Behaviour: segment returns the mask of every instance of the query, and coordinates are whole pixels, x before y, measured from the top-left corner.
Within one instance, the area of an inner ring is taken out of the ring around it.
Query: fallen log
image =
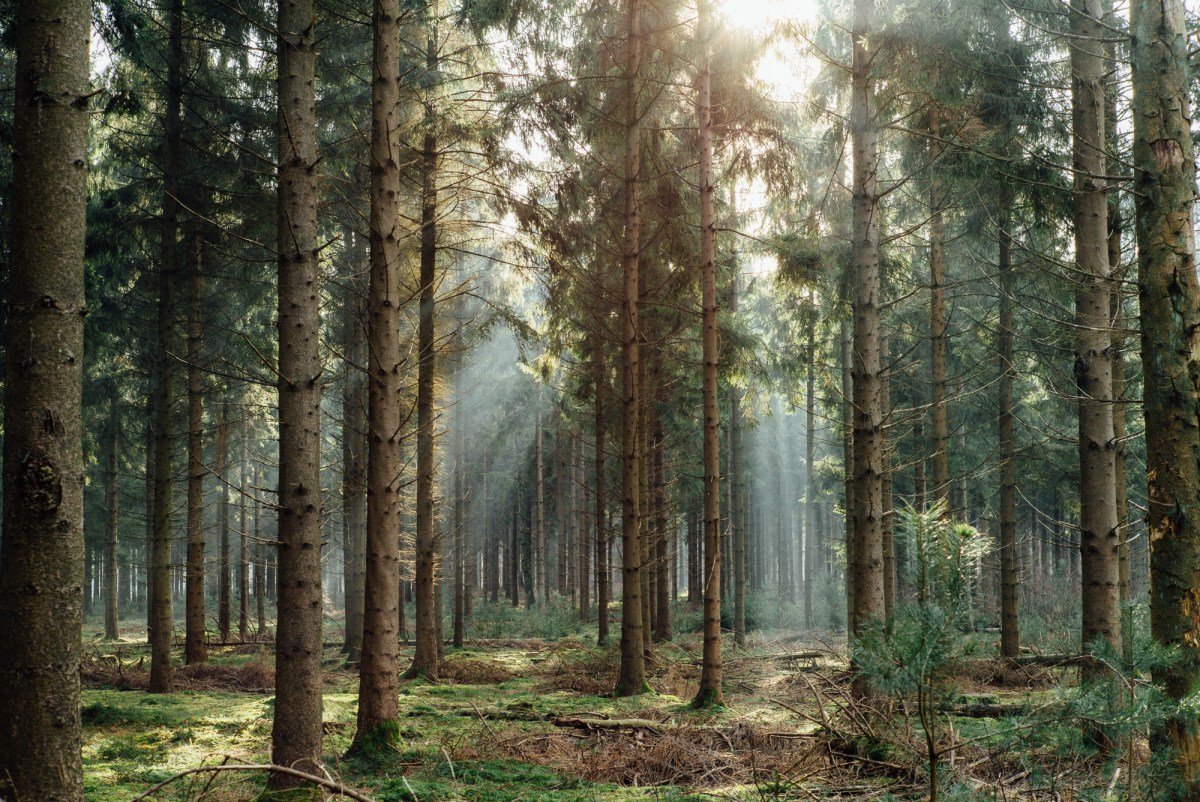
[[[559,716],[550,721],[556,726],[592,730],[646,730],[659,733],[669,729],[675,729],[679,725],[666,724],[646,719],[609,719],[589,718],[574,716]]]

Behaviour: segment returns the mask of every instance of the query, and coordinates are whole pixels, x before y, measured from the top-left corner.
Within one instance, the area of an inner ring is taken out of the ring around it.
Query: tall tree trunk
[[[218,617],[218,626],[221,642],[229,641],[232,607],[232,593],[230,569],[229,504],[226,480],[228,463],[228,404],[222,399],[219,409],[216,437],[215,471],[217,480],[219,532]]]
[[[342,402],[343,436],[343,465],[342,488],[346,628],[344,649],[350,662],[359,661],[361,654],[364,622],[367,537],[367,485],[369,378],[366,372],[370,356],[367,327],[368,304],[355,292],[353,302],[347,302],[344,349],[349,358]],[[361,249],[361,236],[355,236],[356,251]],[[395,578],[398,587],[400,581],[398,572]]]
[[[853,381],[852,365],[853,359],[852,322],[843,319],[840,326],[841,354],[843,477],[843,515],[845,560],[844,575],[844,590],[846,609],[846,626],[848,638],[852,638],[855,630],[854,617],[854,597],[853,568],[855,543],[854,536],[854,484]]]
[[[400,610],[400,532],[403,518],[400,493],[403,459],[401,444],[403,421],[400,400],[404,376],[400,326],[403,287],[400,248],[401,237],[400,92],[401,0],[373,0],[372,112],[369,227],[370,267],[367,307],[367,407],[366,524],[358,716],[352,752],[375,752],[391,744],[397,738]],[[351,404],[357,407],[361,390]]]
[[[81,578],[84,573],[82,403],[85,220],[91,3],[86,0],[45,0],[17,5],[16,99],[13,122],[12,251],[8,279],[3,461],[3,538],[0,542],[0,621],[0,716],[0,798],[73,802],[83,799],[80,726]]]
[[[263,637],[266,631],[266,609],[267,587],[266,577],[267,549],[261,538],[260,515],[260,506],[258,492],[260,477],[257,463],[253,470],[253,478],[252,483],[255,488],[252,509],[254,523],[252,536],[254,544],[255,559],[254,582],[254,592],[256,608],[256,622],[255,635],[256,639]]]
[[[452,630],[453,646],[459,648],[463,647],[465,624],[465,567],[466,551],[464,518],[465,490],[463,452],[465,448],[462,408],[465,400],[460,388],[456,388],[459,392],[455,402],[453,416],[454,459],[453,494],[453,571],[452,575],[453,589]],[[454,385],[458,384],[461,367],[463,348],[460,328],[455,336],[456,354]]]
[[[1019,655],[1018,582],[1016,499],[1016,467],[1013,418],[1013,386],[1015,375],[1013,344],[1013,322],[1014,290],[1011,260],[1011,229],[1012,195],[1008,185],[1000,188],[998,273],[999,291],[999,355],[1000,359],[998,428],[1000,475],[1000,498],[1001,628],[1000,654],[1004,657],[1015,657]]]
[[[119,565],[118,561],[119,535],[119,496],[120,482],[119,461],[121,441],[119,410],[119,396],[115,389],[110,400],[109,441],[107,460],[105,495],[105,638],[111,640],[119,640]]]
[[[881,342],[883,324],[880,315],[881,290],[878,258],[877,129],[873,105],[874,84],[869,36],[873,36],[874,0],[854,0],[852,84],[853,212],[852,262],[853,266],[853,560],[851,567],[853,590],[853,636],[858,636],[884,615],[882,535],[884,451]],[[858,673],[854,682],[854,692],[861,697],[871,693],[865,677]]]
[[[545,519],[543,428],[541,404],[542,391],[540,385],[537,396],[538,407],[535,413],[535,444],[533,541],[534,595],[531,599],[531,604],[536,601],[536,591],[541,590],[547,605],[549,601],[549,585],[547,581]]]
[[[153,693],[169,693],[172,689],[172,527],[171,514],[173,361],[175,350],[174,323],[174,293],[178,263],[178,201],[181,140],[181,111],[183,56],[182,34],[183,20],[183,0],[171,0],[168,23],[168,43],[164,133],[162,224],[160,248],[158,329],[154,425],[154,496],[151,591],[148,636],[151,647],[151,663],[148,690]]]
[[[950,489],[947,387],[947,324],[945,306],[945,286],[943,192],[937,161],[942,149],[938,139],[941,135],[939,113],[935,104],[931,113],[930,127],[932,148],[929,194],[930,217],[929,226],[931,369],[931,404],[933,484],[934,501],[944,505],[943,514],[950,515],[949,493]]]
[[[805,574],[804,585],[804,626],[810,630],[816,626],[813,605],[813,586],[816,579],[816,567],[821,551],[815,525],[815,481],[814,470],[815,448],[815,388],[817,307],[814,291],[810,296],[811,306],[806,324],[807,333],[805,408],[805,476],[804,509],[805,546],[804,561]]]
[[[608,607],[611,594],[608,544],[609,532],[606,525],[607,502],[606,471],[606,423],[603,396],[606,389],[602,345],[599,334],[593,333],[592,338],[594,409],[594,491],[597,604],[598,645],[607,645],[609,636]]]
[[[657,641],[672,641],[669,582],[670,577],[667,526],[665,455],[666,448],[664,428],[661,415],[655,413],[652,438],[654,442],[652,453],[652,485],[654,504],[654,539],[656,551],[655,593],[656,597],[655,637]],[[655,380],[655,387],[662,387],[661,377]]]
[[[1135,188],[1147,466],[1149,481],[1148,539],[1151,546],[1151,631],[1158,642],[1181,650],[1177,659],[1158,665],[1153,676],[1173,700],[1189,697],[1200,678],[1200,472],[1200,390],[1196,360],[1200,349],[1200,288],[1196,276],[1193,205],[1196,188],[1190,113],[1188,51],[1183,0],[1136,0],[1131,4]],[[1200,724],[1192,714],[1159,724],[1152,732],[1152,749],[1173,752],[1185,790],[1181,798],[1200,797]]]
[[[575,435],[576,452],[574,459],[574,488],[572,492],[577,494],[573,505],[576,511],[576,544],[575,555],[578,565],[576,573],[576,581],[579,598],[579,608],[582,620],[587,621],[590,616],[590,538],[587,524],[589,495],[586,480],[585,446],[582,432]]]
[[[207,661],[205,593],[205,546],[203,481],[206,468],[203,459],[203,393],[201,359],[204,302],[202,269],[203,251],[203,236],[197,231],[192,235],[187,322],[187,394],[188,400],[187,465],[187,534],[185,638],[185,663],[192,664]]]
[[[640,496],[638,435],[639,309],[639,260],[640,242],[639,191],[641,120],[640,98],[642,49],[641,0],[626,0],[627,23],[624,74],[624,120],[625,134],[622,351],[622,607],[620,671],[616,691],[619,696],[640,694],[647,690],[643,641],[642,550],[640,531],[641,500]]]
[[[242,409],[242,423],[240,429],[239,491],[239,543],[238,576],[239,618],[238,625],[240,641],[245,642],[249,636],[249,560],[248,511],[247,494],[253,492],[248,485],[248,462],[249,458],[248,445],[249,418],[247,408]]]
[[[413,662],[407,676],[436,678],[439,670],[436,606],[435,568],[438,546],[434,517],[434,384],[436,379],[435,308],[437,245],[438,166],[438,142],[433,128],[435,119],[432,99],[427,99],[425,106],[425,126],[421,154],[422,194],[420,256],[420,288],[418,334],[417,441],[417,529],[415,543],[415,558],[416,641]],[[432,77],[437,69],[437,37],[431,21],[426,46],[426,74]]]
[[[1107,65],[1095,44],[1104,38],[1101,0],[1072,0],[1070,14],[1073,126],[1074,207],[1076,287],[1076,324],[1075,373],[1079,393],[1080,555],[1082,590],[1082,643],[1086,649],[1099,637],[1117,646],[1120,641],[1118,529],[1115,495],[1115,447],[1111,399],[1112,369],[1110,321],[1111,287],[1107,248],[1107,187],[1105,179],[1105,80]]]
[[[743,472],[742,413],[741,409],[742,389],[734,384],[730,389],[729,454],[731,501],[731,532],[733,559],[733,599],[734,611],[733,632],[735,645],[745,648],[746,626],[746,538],[744,508],[745,490]],[[730,288],[729,314],[732,318],[737,316],[739,268],[735,262]],[[733,195],[736,199],[736,186]]]
[[[704,482],[704,533],[705,551],[703,653],[699,688],[692,706],[705,707],[724,704],[722,686],[720,562],[721,550],[719,498],[720,486],[717,307],[715,276],[715,219],[713,205],[713,163],[710,51],[711,40],[707,0],[699,0],[697,24],[700,40],[697,118],[699,153],[700,239],[703,374],[702,378]]]
[[[271,758],[275,764],[321,773],[322,713],[322,619],[320,433],[321,376],[316,171],[318,147],[315,107],[315,11],[312,0],[280,0],[277,23],[278,69],[278,196],[277,209],[279,386],[279,509],[277,567],[276,689]],[[288,775],[272,774],[267,784],[273,791],[296,787],[301,781]]]

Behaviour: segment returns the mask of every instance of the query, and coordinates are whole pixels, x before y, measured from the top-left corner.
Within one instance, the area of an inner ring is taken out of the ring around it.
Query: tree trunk
[[[104,557],[105,561],[105,638],[111,640],[119,640],[119,565],[118,561],[119,533],[119,496],[120,484],[119,461],[121,441],[119,410],[119,394],[114,390],[110,403],[109,434],[110,438],[107,457],[105,500],[106,532]]]
[[[434,384],[436,379],[435,300],[437,264],[438,144],[433,127],[435,120],[432,99],[427,99],[425,105],[426,127],[421,151],[422,197],[420,255],[420,288],[418,334],[417,441],[417,511],[415,553],[416,641],[413,662],[408,672],[409,677],[423,676],[435,679],[438,673],[435,569],[438,547],[434,517]],[[437,69],[437,38],[431,22],[426,45],[426,73],[432,76]]]
[[[880,312],[881,291],[878,258],[877,131],[873,105],[874,84],[869,36],[873,36],[874,0],[854,0],[852,87],[853,213],[852,265],[853,273],[853,561],[851,567],[853,590],[853,635],[858,636],[884,615],[882,540],[884,448],[881,345],[882,327]],[[861,697],[871,693],[864,676],[856,675],[853,691]]]
[[[177,245],[178,229],[178,184],[180,164],[183,51],[182,40],[183,0],[171,0],[168,25],[168,43],[164,133],[162,224],[160,248],[158,329],[154,426],[154,498],[151,589],[148,637],[151,647],[151,664],[148,690],[153,693],[169,693],[172,689],[172,537],[171,506],[173,417],[172,413],[174,340],[174,293],[178,263]]]
[[[463,647],[465,624],[465,566],[466,552],[464,517],[465,491],[463,451],[465,447],[462,407],[466,401],[460,387],[454,406],[453,431],[454,466],[453,487],[453,571],[452,575],[453,589],[452,630],[453,646],[459,648]],[[458,385],[463,349],[460,328],[455,337],[456,353],[454,385]]]
[[[1082,644],[1086,650],[1098,637],[1120,646],[1118,527],[1115,497],[1115,448],[1111,399],[1112,369],[1110,321],[1111,288],[1107,249],[1107,187],[1105,179],[1105,79],[1107,67],[1102,53],[1091,43],[1101,41],[1106,33],[1100,21],[1102,0],[1073,0],[1070,12],[1073,126],[1074,207],[1076,287],[1076,324],[1075,373],[1079,395],[1080,533],[1080,559],[1082,590]]]
[[[814,470],[815,448],[815,395],[816,351],[815,335],[817,323],[816,292],[810,295],[811,307],[806,325],[807,333],[805,408],[805,477],[804,510],[805,543],[804,564],[805,571],[804,586],[804,626],[810,630],[816,626],[813,605],[813,585],[816,579],[816,566],[821,551],[815,525],[815,481]]]
[[[717,304],[715,278],[715,219],[713,205],[713,163],[710,51],[710,31],[707,0],[699,0],[697,24],[700,40],[697,118],[699,153],[700,229],[703,377],[704,533],[705,551],[703,651],[702,668],[698,692],[693,702],[694,708],[724,705],[722,685],[720,562],[721,551],[719,499],[720,465],[719,440]]]
[[[640,454],[638,449],[639,295],[639,269],[640,229],[638,189],[640,166],[641,109],[640,105],[642,48],[641,31],[641,0],[626,0],[627,34],[624,70],[624,116],[625,138],[622,346],[622,606],[620,671],[615,693],[619,696],[640,694],[647,690],[643,644],[642,551],[640,532],[641,501],[639,476]]]
[[[934,501],[944,505],[943,514],[950,515],[949,492],[950,488],[947,392],[947,324],[945,308],[945,287],[943,193],[937,160],[943,150],[938,140],[941,136],[939,112],[935,104],[931,113],[930,129],[932,136],[931,170],[929,192],[930,219],[929,224],[930,250],[929,254],[930,268],[931,402],[933,490]]]
[[[232,608],[232,601],[228,488],[226,482],[228,455],[228,413],[227,404],[223,399],[220,406],[216,435],[215,471],[217,480],[219,532],[218,625],[221,642],[229,642]]]
[[[1001,633],[1000,654],[1005,657],[1015,657],[1019,654],[1018,583],[1016,500],[1016,468],[1013,419],[1013,386],[1015,375],[1013,344],[1013,281],[1011,261],[1011,222],[1012,200],[1011,190],[1005,185],[1000,189],[998,270],[999,290],[999,355],[1000,359],[998,428],[1000,475],[1000,507],[999,511],[1001,578]]]
[[[846,627],[848,639],[852,638],[855,630],[854,619],[854,584],[852,580],[852,570],[855,546],[853,516],[854,501],[853,404],[853,380],[852,365],[853,359],[852,324],[843,318],[840,328],[841,350],[842,410],[843,482],[843,513],[845,564],[844,569],[844,591],[846,607]]]
[[[400,596],[400,546],[398,537],[403,519],[400,493],[403,459],[401,444],[403,418],[400,401],[404,376],[400,326],[403,286],[400,248],[401,232],[400,95],[401,0],[374,0],[372,23],[373,40],[372,69],[369,232],[370,266],[367,306],[367,407],[366,522],[364,546],[361,632],[355,639],[360,643],[360,687],[356,734],[350,751],[372,753],[391,744],[396,738],[398,707]],[[346,502],[359,510],[359,468],[347,466],[347,478],[351,484]],[[356,386],[350,405],[358,408],[362,393]],[[351,514],[346,525],[357,524],[357,514]],[[359,570],[356,544],[354,573]],[[349,329],[361,337],[357,324]],[[361,425],[358,412],[351,421]],[[350,435],[361,442],[355,431]]]
[[[321,769],[322,717],[322,622],[320,428],[321,375],[316,171],[318,148],[315,103],[315,12],[312,0],[281,0],[278,9],[278,197],[277,208],[279,387],[279,509],[277,567],[276,692],[271,756],[273,763],[319,774]],[[297,778],[274,773],[267,784],[272,791],[298,786]]]
[[[534,478],[534,514],[532,539],[533,543],[534,594],[530,599],[530,607],[536,603],[537,591],[541,590],[546,603],[549,604],[549,586],[547,581],[545,521],[543,428],[541,404],[542,394],[540,384],[537,396],[538,407],[535,413],[535,455]]]
[[[8,269],[3,461],[3,538],[0,542],[0,621],[0,720],[0,798],[73,802],[83,800],[80,721],[81,579],[84,573],[82,401],[85,221],[91,3],[86,0],[44,0],[17,5],[15,113],[13,118],[12,251]]]
[[[594,399],[594,494],[597,603],[598,645],[607,645],[609,637],[608,607],[610,599],[610,572],[608,558],[608,545],[609,531],[606,526],[607,499],[606,476],[606,425],[603,395],[606,389],[602,345],[599,334],[592,334],[592,344]]]
[[[733,632],[735,645],[745,648],[746,626],[746,537],[744,513],[745,491],[743,472],[742,413],[741,409],[742,389],[736,385],[730,388],[729,467],[732,502],[731,517],[731,532],[733,559],[733,599],[734,611]],[[729,312],[731,317],[735,317],[737,313],[739,271],[735,268],[731,279]]]
[[[346,356],[346,375],[343,386],[342,409],[342,512],[344,561],[345,651],[349,662],[359,661],[361,654],[364,622],[367,524],[366,519],[369,384],[370,378],[367,374],[370,355],[368,340],[369,301],[365,300],[360,283],[349,277],[352,284],[343,311],[344,352]],[[353,240],[353,269],[358,269],[366,261],[369,275],[370,261],[361,236],[351,233]],[[399,586],[399,573],[394,579]],[[399,146],[392,138],[393,147]]]
[[[257,488],[254,493],[253,504],[253,536],[255,556],[254,591],[256,607],[256,628],[255,633],[256,639],[263,637],[266,631],[266,607],[267,588],[266,577],[267,549],[261,538],[260,515],[260,506]],[[256,489],[259,484],[259,470],[256,464],[253,471],[253,484]]]
[[[202,269],[203,237],[197,231],[192,238],[187,321],[187,373],[188,421],[187,444],[188,459],[187,510],[187,532],[185,637],[185,663],[190,665],[207,661],[205,593],[205,547],[203,481],[206,468],[203,459],[203,393],[201,359],[204,302]]]
[[[1183,0],[1137,0],[1131,5],[1135,188],[1145,425],[1149,495],[1148,529],[1151,548],[1151,630],[1157,642],[1181,650],[1177,659],[1162,663],[1154,671],[1154,678],[1174,701],[1190,696],[1200,676],[1200,518],[1200,392],[1196,356],[1200,351],[1200,286],[1197,281],[1192,207],[1196,189],[1191,128],[1187,36]],[[1174,753],[1186,798],[1200,797],[1200,727],[1194,715],[1160,723],[1152,732],[1152,749]]]
[[[242,411],[242,421],[240,435],[239,486],[239,548],[238,571],[239,621],[239,639],[244,642],[249,638],[249,560],[248,511],[247,494],[254,492],[248,485],[248,462],[249,458],[248,443],[249,420],[248,409],[244,407]]]

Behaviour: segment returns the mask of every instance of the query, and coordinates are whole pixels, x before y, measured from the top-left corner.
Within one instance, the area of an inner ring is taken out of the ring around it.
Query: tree
[[[1110,266],[1108,262],[1107,197],[1105,145],[1105,66],[1102,51],[1091,44],[1104,38],[1101,0],[1072,0],[1070,18],[1070,52],[1072,79],[1072,163],[1074,171],[1075,288],[1076,314],[1075,373],[1079,399],[1080,535],[1082,598],[1082,642],[1085,649],[1100,637],[1115,645],[1120,643],[1118,532],[1115,491],[1115,439],[1113,434]]]
[[[3,539],[0,543],[0,616],[9,624],[0,631],[0,782],[0,797],[68,802],[83,800],[79,671],[82,627],[81,586],[84,559],[82,401],[84,298],[84,265],[91,3],[86,0],[49,0],[18,5],[16,86],[13,128],[12,262],[9,266],[3,450]]]
[[[623,298],[620,314],[622,325],[621,345],[622,349],[621,465],[622,485],[622,611],[620,672],[615,693],[620,696],[640,694],[647,689],[643,640],[643,565],[640,526],[641,506],[639,473],[641,454],[639,448],[639,395],[637,391],[639,367],[639,273],[640,228],[638,186],[641,163],[641,113],[640,102],[642,57],[641,0],[626,0],[626,36],[623,75],[625,93],[624,106],[625,147],[624,160],[624,234],[622,260]]]
[[[702,670],[698,692],[693,702],[694,707],[722,706],[721,613],[721,540],[719,502],[720,489],[719,414],[717,391],[718,369],[717,310],[715,275],[715,222],[713,206],[713,165],[710,55],[710,37],[707,2],[699,0],[697,25],[700,41],[697,110],[697,121],[699,148],[700,246],[702,301],[704,468],[704,637]]]
[[[879,160],[874,102],[873,51],[874,0],[855,0],[853,27],[851,129],[853,157],[852,286],[853,327],[852,332],[853,538],[852,560],[849,564],[848,585],[853,585],[853,636],[857,636],[884,615],[882,534],[883,512],[884,414],[881,382],[882,366],[880,296],[877,171]],[[855,681],[855,692],[861,696],[870,693],[864,676],[858,674]]]
[[[1135,193],[1138,266],[1149,510],[1147,517],[1151,547],[1151,628],[1156,641],[1180,648],[1178,660],[1160,665],[1153,676],[1173,699],[1180,700],[1193,693],[1200,670],[1200,613],[1195,602],[1200,594],[1200,414],[1200,392],[1195,361],[1200,350],[1200,288],[1196,276],[1193,205],[1196,186],[1189,102],[1189,60],[1183,0],[1136,0],[1131,4]],[[1183,782],[1177,798],[1195,798],[1200,792],[1200,724],[1191,710],[1153,731],[1153,748],[1171,747]]]
[[[185,663],[190,665],[207,661],[205,598],[205,548],[203,482],[206,471],[203,450],[203,395],[201,359],[204,299],[202,267],[204,251],[202,234],[197,230],[190,235],[191,254],[187,316],[187,390],[188,412],[187,443],[187,531]]]
[[[183,69],[183,0],[171,0],[167,24],[168,32],[165,113],[163,124],[163,184],[160,241],[159,286],[153,428],[153,456],[147,455],[154,481],[152,523],[148,634],[151,646],[151,669],[148,690],[168,694],[172,689],[172,605],[171,568],[172,402],[174,391],[172,356],[174,352],[174,296],[178,259],[177,253]]]
[[[400,318],[403,288],[400,265],[401,176],[399,135],[401,122],[399,49],[401,28],[399,0],[375,0],[373,10],[370,248],[371,267],[368,303],[369,361],[366,572],[358,719],[358,727],[351,751],[366,749],[394,740],[398,713],[398,609],[400,605],[400,553],[398,535],[401,528],[400,486],[402,471],[401,383],[404,377],[400,337]]]
[[[277,20],[278,108],[277,184],[279,463],[279,534],[277,566],[276,694],[272,735],[272,763],[315,773],[320,773],[322,732],[322,624],[320,422],[321,372],[318,290],[316,169],[318,158],[317,125],[315,106],[315,18],[312,0],[280,0]],[[270,776],[269,787],[280,791],[302,784],[294,776],[277,773]]]

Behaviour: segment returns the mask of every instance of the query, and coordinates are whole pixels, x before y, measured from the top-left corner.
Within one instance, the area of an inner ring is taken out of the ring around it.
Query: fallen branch
[[[592,730],[597,729],[624,730],[647,730],[658,733],[668,729],[675,729],[676,726],[645,719],[601,719],[585,718],[574,716],[562,716],[552,719],[553,725],[561,727],[569,727]]]
[[[214,772],[265,772],[283,774],[296,777],[316,786],[324,788],[344,797],[361,802],[375,802],[372,799],[336,781],[288,767],[269,764],[224,764],[220,765],[196,767],[182,771],[164,780],[131,800],[131,802],[138,802],[149,798],[165,787],[185,777],[199,773]]]

